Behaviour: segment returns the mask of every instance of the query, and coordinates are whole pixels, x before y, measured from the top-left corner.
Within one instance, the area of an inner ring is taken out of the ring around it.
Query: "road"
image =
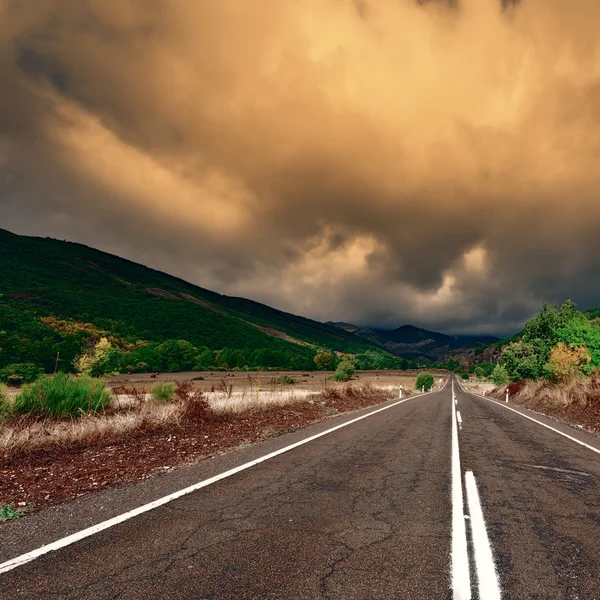
[[[600,458],[598,438],[538,416],[533,417],[591,445],[587,447],[494,402],[464,392],[456,381],[437,392],[388,405],[385,409],[323,435],[326,430],[349,421],[349,417],[308,428],[302,433],[247,450],[252,460],[313,434],[321,436],[115,525],[18,566],[10,562],[21,542],[23,553],[60,532],[71,532],[85,502],[45,520],[36,515],[0,528],[13,554],[0,554],[0,598],[247,599],[478,599],[600,599]],[[144,483],[129,489],[129,501],[144,498]],[[229,457],[229,467],[244,467],[244,452]],[[88,514],[86,526],[95,520]]]

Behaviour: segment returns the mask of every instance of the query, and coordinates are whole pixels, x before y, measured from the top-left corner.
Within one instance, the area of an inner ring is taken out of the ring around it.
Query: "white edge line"
[[[557,429],[538,420],[515,409],[505,405],[505,404],[490,398],[469,391],[461,387],[461,389],[466,393],[478,397],[495,404],[503,408],[511,411],[542,426],[559,434],[599,454],[600,454],[600,449],[599,449],[584,442]]]
[[[501,600],[501,593],[491,547],[488,536],[480,500],[474,475],[472,471],[465,471],[465,484],[469,509],[472,537],[480,600]]]
[[[312,441],[371,416],[417,398],[443,390],[447,382],[440,389],[404,399],[393,403],[299,441],[202,481],[112,518],[82,530],[0,564],[0,574],[7,572],[19,566],[27,563],[45,554],[65,547],[137,516],[166,504],[174,500],[217,482]]]
[[[452,585],[453,596],[454,600],[471,600],[471,589],[464,509],[461,468],[460,461],[455,402],[452,402],[452,523],[452,555],[451,559]]]

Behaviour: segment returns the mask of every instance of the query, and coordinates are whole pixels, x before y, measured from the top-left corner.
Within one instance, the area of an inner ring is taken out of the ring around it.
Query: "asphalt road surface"
[[[531,599],[600,600],[600,455],[598,438],[523,410],[541,424],[498,403],[463,392],[458,383],[449,382],[441,391],[406,400],[298,446],[59,549],[40,554],[25,564],[13,560],[19,551],[28,552],[75,531],[103,520],[97,498],[44,516],[44,512],[0,527],[0,598],[239,599],[451,599]],[[230,469],[353,419],[355,415],[328,422],[227,457]],[[129,488],[120,510],[118,493],[103,496],[111,517],[145,502],[144,483]],[[565,437],[540,423],[553,427],[589,445]],[[214,470],[221,463],[205,461]]]

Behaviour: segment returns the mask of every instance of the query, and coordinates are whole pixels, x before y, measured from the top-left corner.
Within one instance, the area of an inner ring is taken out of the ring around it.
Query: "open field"
[[[261,372],[249,371],[195,371],[179,373],[161,373],[154,377],[152,373],[138,374],[123,374],[113,377],[107,377],[103,379],[108,387],[113,388],[125,385],[131,385],[149,387],[156,382],[174,382],[190,380],[198,387],[207,390],[218,387],[223,379],[236,390],[241,390],[258,385],[262,388],[272,387],[278,378],[287,376],[297,381],[293,388],[320,391],[325,387],[341,384],[328,379],[334,373],[327,371],[265,371]],[[413,388],[418,372],[414,371],[391,371],[356,371],[355,381],[362,383],[370,383],[377,387],[397,387],[401,385],[406,388]]]

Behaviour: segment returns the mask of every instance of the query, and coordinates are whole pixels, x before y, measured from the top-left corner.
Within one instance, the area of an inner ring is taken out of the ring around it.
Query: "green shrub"
[[[355,367],[353,362],[349,360],[345,360],[340,362],[336,369],[335,378],[338,381],[347,381],[351,379],[355,372]]]
[[[475,366],[474,372],[475,376],[479,379],[481,379],[485,376],[485,372],[483,368],[481,366],[477,366],[476,368]]]
[[[292,378],[287,375],[284,375],[286,376],[276,378],[276,382],[277,384],[288,385],[292,385],[296,383],[296,380]]]
[[[321,351],[313,359],[315,364],[319,369],[326,370],[332,370],[336,367],[337,361],[337,357],[333,352],[327,351]]]
[[[508,383],[509,379],[509,375],[507,370],[505,366],[498,363],[491,374],[491,379],[493,383],[499,386]]]
[[[423,389],[426,391],[430,390],[434,384],[434,379],[432,375],[426,373],[422,373],[418,375],[416,382],[416,388],[420,390]]]
[[[0,505],[0,522],[2,522],[18,518],[23,515],[23,511],[17,509],[11,505]]]
[[[83,413],[94,413],[102,410],[110,403],[110,395],[101,381],[85,376],[76,378],[64,373],[59,373],[50,378],[43,378],[25,387],[15,400],[13,408],[16,413],[32,413],[44,417],[54,417],[77,416]]]
[[[42,367],[34,363],[14,363],[6,366],[0,370],[0,382],[9,385],[19,385],[33,382],[44,374],[44,371]]]
[[[174,388],[173,384],[169,383],[165,383],[157,382],[152,386],[151,391],[151,397],[153,401],[158,403],[167,402],[173,400]]]
[[[468,380],[469,378],[469,373],[465,372],[461,372],[460,375],[460,377],[464,380]]]

